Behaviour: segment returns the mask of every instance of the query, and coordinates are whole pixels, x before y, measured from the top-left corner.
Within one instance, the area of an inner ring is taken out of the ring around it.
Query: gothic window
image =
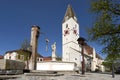
[[[68,24],[66,24],[66,28],[68,28]]]
[[[73,34],[77,35],[77,28],[76,24],[74,28],[73,26]]]

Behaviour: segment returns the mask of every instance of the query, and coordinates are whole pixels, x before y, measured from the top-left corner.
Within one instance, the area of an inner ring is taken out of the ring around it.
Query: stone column
[[[37,58],[36,60],[37,55],[36,57],[37,53],[38,40],[40,31],[40,27],[35,25],[33,27],[32,25],[31,32],[31,42],[30,42],[32,54],[31,55],[29,67],[30,70],[36,70],[36,66],[37,60],[36,62]]]

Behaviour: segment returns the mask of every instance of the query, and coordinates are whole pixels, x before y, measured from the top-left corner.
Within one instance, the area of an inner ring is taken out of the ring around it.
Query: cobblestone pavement
[[[115,75],[115,77],[113,79],[111,74],[107,74],[95,73],[88,73],[84,76],[86,77],[79,77],[81,78],[77,80],[120,80],[120,75]]]
[[[40,76],[36,75],[38,76],[34,76],[30,75],[32,76],[18,75],[20,76],[16,75],[16,77],[17,77],[19,78],[9,79],[1,79],[5,76],[2,76],[2,78],[0,78],[0,80],[120,80],[120,74],[118,75],[115,74],[115,78],[112,78],[112,75],[108,74],[96,73],[86,73],[85,75],[77,74],[68,74],[61,76]],[[10,75],[7,76],[10,77]]]
[[[115,75],[114,79],[113,77],[112,79],[112,75],[108,74],[94,73],[87,73],[83,76],[84,75],[70,75],[62,76],[54,80],[120,80],[120,75]]]

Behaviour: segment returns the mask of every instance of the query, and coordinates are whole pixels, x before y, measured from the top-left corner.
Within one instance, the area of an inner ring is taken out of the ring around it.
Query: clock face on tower
[[[64,36],[68,35],[69,33],[69,31],[68,30],[64,30]]]
[[[64,36],[66,36],[70,34],[71,33],[75,35],[76,37],[78,34],[78,32],[76,24],[71,30],[68,26],[68,24],[66,24],[66,26],[64,30]]]

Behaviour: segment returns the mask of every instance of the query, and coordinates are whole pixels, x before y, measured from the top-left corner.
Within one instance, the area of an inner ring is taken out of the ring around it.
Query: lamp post
[[[82,75],[86,74],[85,73],[85,68],[84,55],[84,47],[85,41],[84,43],[85,39],[82,37],[81,37],[77,39],[79,46],[81,45],[82,51],[81,49],[82,59]]]
[[[115,77],[114,72],[114,61],[112,64],[112,77],[114,78]]]

